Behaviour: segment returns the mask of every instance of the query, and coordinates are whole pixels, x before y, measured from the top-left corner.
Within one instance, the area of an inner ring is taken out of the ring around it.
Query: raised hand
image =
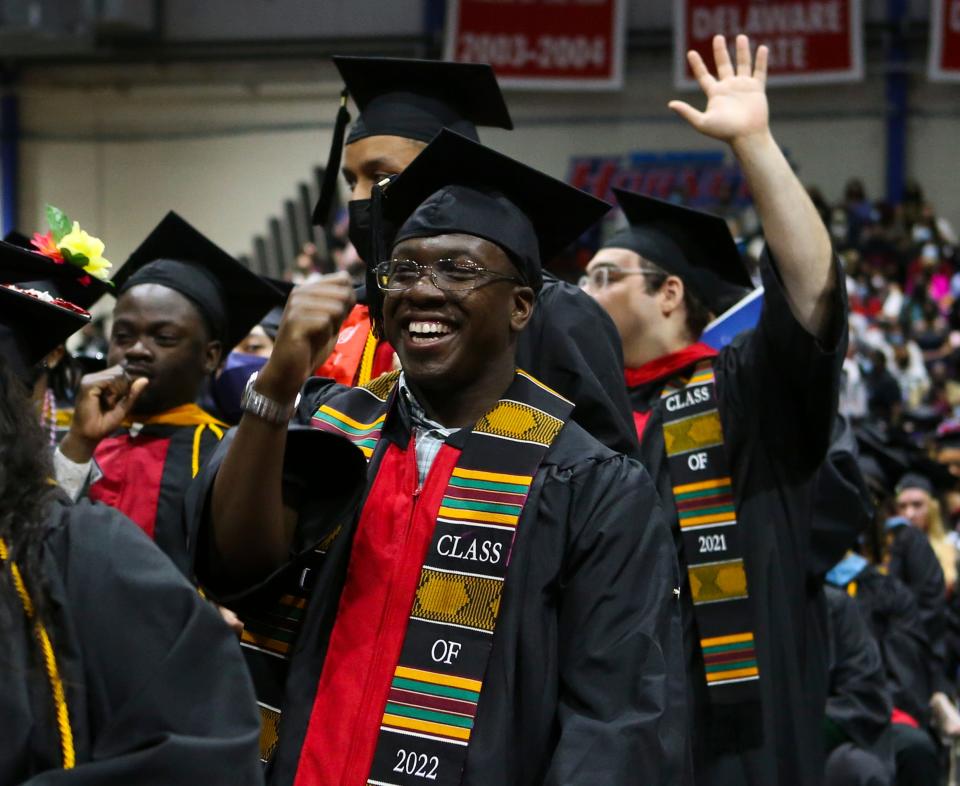
[[[283,403],[292,402],[303,383],[312,372],[332,351],[340,325],[356,301],[349,275],[341,272],[321,277],[316,281],[297,286],[290,294],[278,331],[272,355],[258,376],[255,388],[264,395]]]
[[[146,378],[132,379],[121,366],[117,365],[100,372],[87,375],[82,378],[75,402],[73,421],[69,432],[61,444],[60,450],[67,458],[78,463],[89,461],[98,443],[122,425],[148,383]]]
[[[767,46],[761,46],[757,49],[755,61],[751,66],[750,42],[746,35],[738,35],[736,41],[736,69],[731,61],[724,36],[718,35],[713,38],[713,48],[717,69],[716,78],[710,73],[698,52],[688,51],[688,60],[693,74],[707,98],[707,108],[701,112],[685,102],[676,100],[669,102],[668,106],[700,133],[732,144],[743,139],[769,134],[769,112],[765,90],[768,56]]]

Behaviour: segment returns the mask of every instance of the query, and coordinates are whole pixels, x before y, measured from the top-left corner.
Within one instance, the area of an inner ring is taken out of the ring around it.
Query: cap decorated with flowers
[[[105,294],[113,289],[113,284],[105,278],[111,262],[104,258],[104,244],[79,227],[78,222],[72,221],[58,208],[47,206],[47,215],[51,228],[45,234],[37,233],[30,239],[16,232],[9,233],[0,244],[0,265],[4,283],[16,284],[22,289],[46,292],[53,297],[76,305],[87,310]]]
[[[71,221],[65,213],[57,207],[47,204],[46,213],[49,229],[45,234],[35,233],[31,242],[38,252],[58,263],[67,263],[80,268],[86,273],[102,281],[108,281],[111,264],[104,256],[104,243],[99,239],[92,236],[82,229],[77,221]]]

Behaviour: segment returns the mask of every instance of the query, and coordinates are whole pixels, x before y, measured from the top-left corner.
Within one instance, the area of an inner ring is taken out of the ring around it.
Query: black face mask
[[[369,266],[382,260],[369,260],[372,244],[372,225],[371,208],[372,200],[368,199],[352,200],[348,203],[348,212],[349,218],[348,237],[360,257]]]

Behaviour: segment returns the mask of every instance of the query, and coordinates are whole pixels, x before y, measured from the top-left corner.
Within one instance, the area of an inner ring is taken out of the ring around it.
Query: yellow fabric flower
[[[86,261],[82,268],[88,273],[101,280],[106,280],[108,271],[112,266],[110,262],[102,256],[104,249],[103,241],[91,236],[85,231],[80,229],[78,222],[74,221],[70,232],[62,237],[58,245],[61,252],[66,251],[70,257],[84,257]]]

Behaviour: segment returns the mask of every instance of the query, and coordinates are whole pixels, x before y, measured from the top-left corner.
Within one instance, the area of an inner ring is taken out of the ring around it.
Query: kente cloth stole
[[[339,524],[316,545],[298,566],[298,570],[284,577],[278,592],[244,602],[236,608],[244,623],[240,645],[253,680],[261,719],[261,728],[259,741],[261,762],[267,763],[273,759],[278,746],[282,699],[289,668],[290,655],[301,629],[314,577],[333,542],[343,529]]]
[[[706,360],[697,365],[690,377],[671,380],[662,392],[664,441],[678,520],[682,535],[693,604],[711,702],[719,704],[735,704],[759,699],[759,676],[752,625],[753,620],[731,479],[720,416],[712,361]]]
[[[476,423],[466,440],[441,502],[432,539],[423,564],[403,644],[382,717],[377,745],[367,783],[371,786],[405,786],[427,782],[443,786],[460,784],[492,644],[516,530],[535,474],[549,448],[572,413],[573,405],[520,369],[503,398]],[[345,413],[322,405],[313,418],[315,427],[348,437],[370,458],[387,414],[383,401],[378,408],[356,395],[357,409]],[[386,399],[399,374],[387,374],[363,389]],[[466,558],[472,572],[463,571]]]

